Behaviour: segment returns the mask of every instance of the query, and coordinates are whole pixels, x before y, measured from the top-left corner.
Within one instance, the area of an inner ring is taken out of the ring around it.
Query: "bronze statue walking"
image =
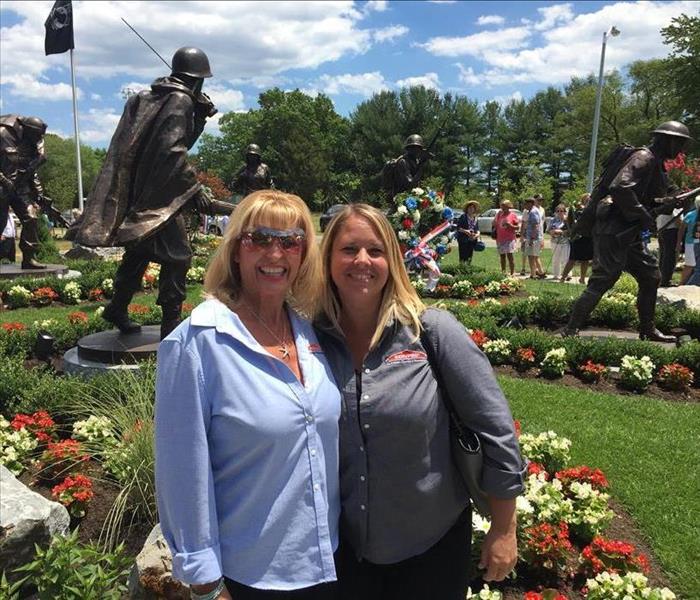
[[[274,188],[274,184],[270,169],[267,164],[263,163],[260,148],[257,144],[252,143],[246,148],[245,164],[239,171],[230,187],[232,191],[237,191],[241,193],[245,196],[257,190]]]
[[[40,118],[32,116],[4,115],[0,117],[0,222],[3,228],[7,221],[10,205],[21,222],[22,228],[19,244],[22,255],[22,268],[35,270],[46,268],[34,260],[39,244],[38,225],[36,205],[55,212],[48,197],[44,196],[42,185],[37,174],[37,169],[46,159],[44,149],[44,136],[47,126]]]
[[[665,335],[656,329],[654,320],[658,286],[661,278],[657,259],[646,250],[641,240],[641,231],[652,228],[655,214],[670,213],[680,202],[673,194],[677,191],[669,182],[664,169],[664,161],[676,157],[690,138],[688,127],[679,122],[671,121],[662,124],[653,131],[653,140],[648,147],[629,149],[616,164],[608,164],[597,184],[590,202],[590,213],[594,220],[592,229],[594,249],[592,273],[586,289],[573,306],[572,313],[563,335],[576,335],[583,326],[605,292],[612,288],[623,272],[627,270],[636,280],[639,288],[637,300],[640,339],[665,342],[676,342],[676,337]]]
[[[203,80],[212,76],[207,55],[199,48],[183,47],[173,55],[171,76],[156,79],[149,90],[133,95],[127,100],[122,117],[113,136],[103,167],[88,198],[83,218],[77,226],[74,237],[78,243],[88,246],[124,246],[126,250],[114,280],[114,295],[102,316],[124,333],[137,332],[141,327],[129,319],[127,308],[135,292],[140,289],[142,278],[150,260],[161,265],[157,303],[162,307],[161,340],[180,323],[181,307],[186,295],[186,274],[190,265],[192,252],[187,239],[185,214],[194,210],[209,214],[214,212],[212,200],[206,195],[197,179],[195,169],[187,162],[187,152],[197,140],[209,118],[217,112],[212,102],[202,91]]]
[[[404,142],[404,154],[397,158],[389,161],[385,164],[382,173],[383,187],[388,200],[391,201],[395,195],[412,189],[418,186],[424,174],[425,169],[432,155],[424,146],[423,138],[417,134],[411,134]]]

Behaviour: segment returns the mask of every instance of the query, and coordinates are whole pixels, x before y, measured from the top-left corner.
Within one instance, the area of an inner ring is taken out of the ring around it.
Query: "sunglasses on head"
[[[301,229],[280,230],[262,227],[254,230],[242,233],[239,237],[242,245],[247,248],[269,249],[276,241],[283,251],[291,253],[298,253],[304,248],[306,239],[305,232]]]

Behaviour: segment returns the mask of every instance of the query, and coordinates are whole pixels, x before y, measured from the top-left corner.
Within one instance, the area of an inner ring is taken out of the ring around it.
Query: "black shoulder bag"
[[[487,495],[481,488],[481,480],[483,464],[483,453],[479,437],[463,423],[455,409],[441,375],[434,347],[424,328],[420,336],[421,342],[425,350],[445,406],[449,414],[450,443],[452,458],[473,503],[479,513],[484,516],[490,516],[490,506]]]

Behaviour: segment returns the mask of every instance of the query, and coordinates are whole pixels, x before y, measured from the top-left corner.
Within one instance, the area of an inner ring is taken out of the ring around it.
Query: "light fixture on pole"
[[[603,34],[599,74],[593,125],[591,146],[589,160],[587,183],[587,190],[590,194],[593,189],[596,152],[601,106],[603,84],[604,80],[604,68],[606,45],[608,36],[615,37],[619,35],[620,31],[613,25],[611,29]]]

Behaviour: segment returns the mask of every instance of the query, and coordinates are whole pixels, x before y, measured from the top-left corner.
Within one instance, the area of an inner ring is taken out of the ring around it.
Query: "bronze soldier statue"
[[[149,90],[133,95],[127,100],[122,117],[113,136],[104,164],[89,195],[84,214],[74,233],[76,242],[88,246],[125,246],[126,250],[114,280],[114,295],[102,316],[124,333],[137,332],[141,327],[129,319],[127,309],[134,293],[140,289],[142,278],[150,260],[161,265],[157,303],[162,307],[161,340],[180,323],[182,301],[186,298],[186,275],[193,255],[187,239],[185,213],[194,210],[212,215],[212,201],[204,192],[193,167],[187,162],[187,153],[203,130],[206,120],[217,112],[212,102],[201,90],[204,79],[212,76],[207,56],[202,50],[186,46],[174,52],[171,75],[156,79]]]
[[[678,204],[678,199],[667,195],[676,191],[669,183],[664,167],[664,160],[675,158],[690,138],[688,127],[679,122],[671,121],[659,125],[653,132],[653,138],[650,146],[633,149],[622,163],[616,166],[609,183],[605,183],[602,175],[593,194],[595,220],[593,226],[594,257],[592,271],[587,288],[575,303],[568,323],[563,332],[564,335],[576,335],[600,300],[603,294],[612,287],[625,270],[638,282],[637,308],[639,317],[639,339],[674,343],[677,338],[662,334],[655,326],[655,310],[658,288],[661,276],[656,258],[645,250],[641,237],[642,230],[652,228],[655,214],[670,213]]]
[[[425,168],[432,155],[424,146],[423,138],[417,134],[412,134],[405,140],[404,147],[405,152],[401,156],[386,163],[383,172],[383,184],[388,200],[391,201],[395,195],[412,189],[418,186],[423,176]]]
[[[274,188],[274,185],[270,170],[267,164],[262,162],[260,147],[253,143],[247,146],[245,160],[246,164],[239,170],[231,186],[232,191],[238,191],[245,196],[257,190]]]
[[[50,199],[44,196],[41,183],[36,172],[39,166],[46,160],[43,139],[47,126],[40,118],[31,116],[5,115],[0,117],[0,223],[6,224],[10,205],[22,224],[19,246],[22,253],[22,269],[42,269],[46,266],[37,263],[34,258],[38,250],[39,240],[36,204],[52,208]]]

